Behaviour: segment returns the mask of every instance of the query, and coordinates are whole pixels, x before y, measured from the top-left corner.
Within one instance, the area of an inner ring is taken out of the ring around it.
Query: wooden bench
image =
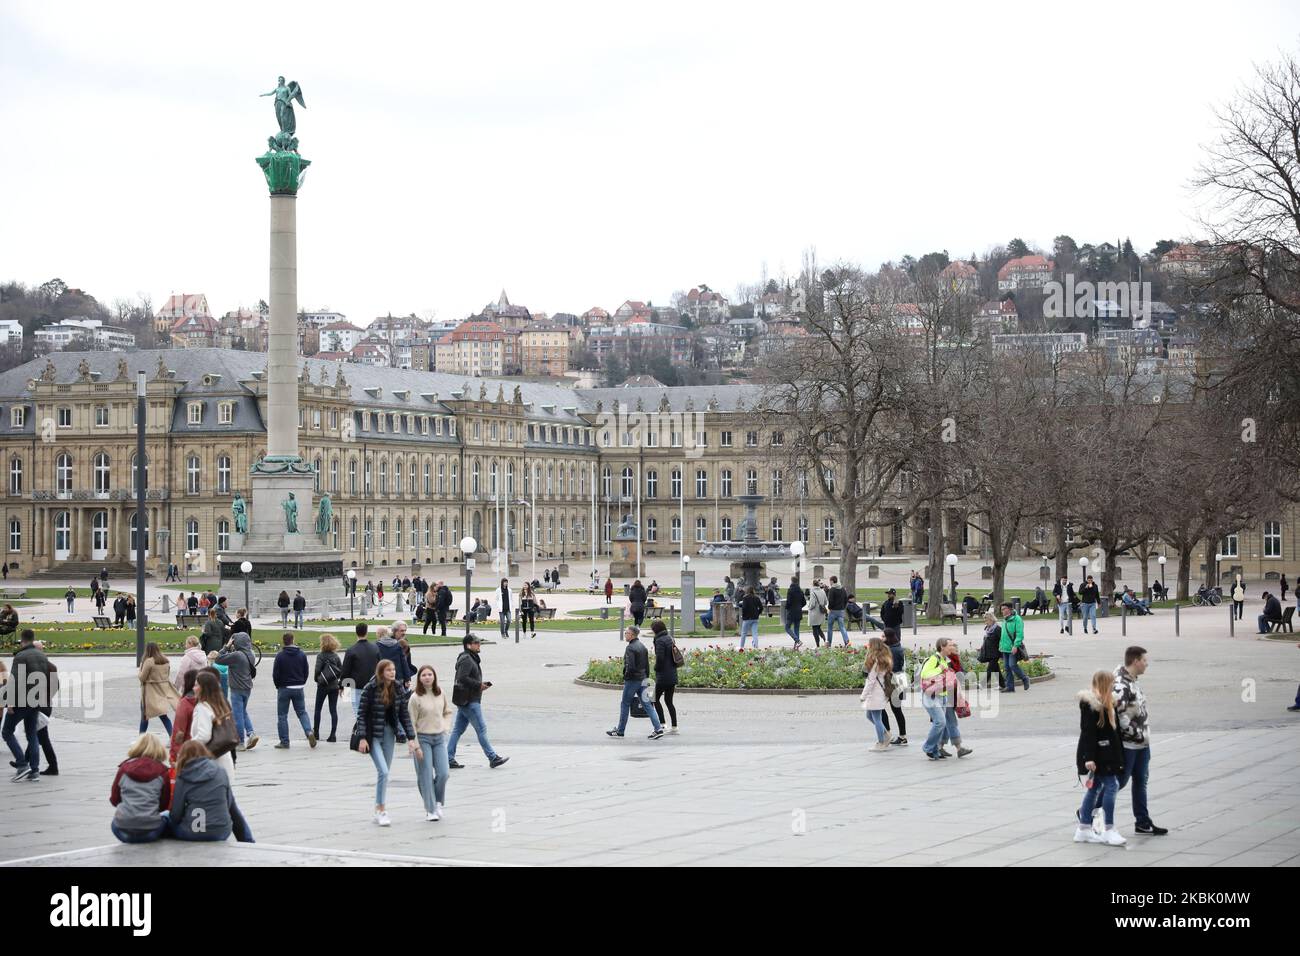
[[[961,616],[960,606],[949,603],[941,603],[941,621],[945,621],[950,618],[960,620]]]
[[[208,619],[207,614],[193,615],[188,614],[176,615],[177,625],[178,628],[191,628],[196,627],[200,628],[204,626]]]
[[[651,607],[648,606],[644,608],[643,619],[662,619],[663,615],[667,608],[660,606]]]

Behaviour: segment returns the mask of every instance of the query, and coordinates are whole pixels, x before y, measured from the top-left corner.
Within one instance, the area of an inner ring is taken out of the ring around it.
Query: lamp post
[[[955,574],[958,559],[957,555],[953,553],[949,553],[945,559],[950,571],[951,603],[955,605],[957,602],[957,593],[956,589],[957,585]]]
[[[246,560],[240,563],[240,570],[243,576],[244,581],[245,599],[244,606],[250,615],[250,620],[253,612],[250,603],[250,576],[253,570],[253,564]]]
[[[1087,557],[1080,557],[1079,562],[1081,570],[1081,586],[1086,583],[1089,561]]]
[[[794,558],[794,572],[797,576],[802,570],[803,566],[803,556],[806,551],[806,546],[802,540],[797,540],[790,545],[792,555]]]
[[[477,550],[477,542],[473,537],[466,535],[460,542],[460,548],[464,556],[465,574],[465,637],[470,636],[470,617],[471,583],[472,572],[474,568],[474,560],[471,556]]]
[[[1220,565],[1224,555],[1220,552],[1216,552],[1214,557],[1215,563],[1215,573],[1214,584],[1217,588],[1221,579],[1221,572]]]
[[[146,495],[148,480],[148,466],[146,454],[147,386],[147,374],[142,370],[137,374],[136,403],[137,426],[136,431],[137,479],[136,528],[136,602],[139,610],[136,623],[136,662],[138,666],[143,659],[147,615],[145,607],[145,564],[147,547],[148,525],[146,506]]]
[[[1165,567],[1167,559],[1165,555],[1161,554],[1157,559],[1160,570],[1161,588],[1162,593],[1167,594],[1167,589],[1165,583]]]
[[[347,572],[348,585],[348,589],[350,600],[350,619],[355,621],[355,588],[356,572],[355,568],[349,568]]]

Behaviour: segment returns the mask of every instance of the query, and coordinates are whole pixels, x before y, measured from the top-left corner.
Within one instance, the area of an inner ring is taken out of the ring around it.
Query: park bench
[[[109,629],[113,626],[110,618],[100,615],[96,615],[91,617],[96,629]]]
[[[960,620],[961,616],[961,611],[959,606],[953,603],[941,603],[941,622],[951,618]]]
[[[643,618],[652,620],[655,619],[662,619],[665,609],[663,606],[656,606],[652,607],[646,606],[644,610]]]
[[[539,608],[534,611],[538,620],[554,620],[557,608],[551,607]]]
[[[1284,631],[1289,632],[1293,632],[1293,619],[1296,608],[1295,606],[1289,606],[1285,608],[1282,619],[1278,621],[1271,622],[1270,627],[1270,633],[1280,632]]]
[[[26,598],[27,594],[26,589],[17,589],[5,588],[0,590],[0,600],[16,600]]]
[[[208,619],[206,614],[193,615],[189,614],[182,614],[176,616],[178,628],[191,628],[195,627],[202,628],[206,623]]]

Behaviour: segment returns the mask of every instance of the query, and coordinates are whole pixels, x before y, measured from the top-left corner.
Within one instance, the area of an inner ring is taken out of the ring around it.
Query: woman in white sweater
[[[881,638],[873,638],[869,641],[865,664],[866,678],[860,699],[868,718],[875,728],[878,743],[871,749],[875,752],[884,752],[890,750],[887,731],[883,722],[883,713],[889,702],[890,695],[886,685],[892,678],[893,658],[888,647]]]
[[[199,673],[195,681],[195,702],[190,728],[190,738],[203,744],[215,753],[212,741],[218,725],[234,720],[231,708],[221,690],[220,681],[215,673],[205,669]],[[235,765],[231,753],[228,749],[215,758],[215,762],[226,771],[232,786],[234,782]]]
[[[453,715],[449,700],[438,683],[436,672],[431,665],[425,664],[417,672],[414,688],[407,701],[409,716],[417,734],[418,748],[415,753],[417,764],[417,784],[426,808],[426,821],[438,821],[441,817],[449,768],[447,749],[447,738]]]

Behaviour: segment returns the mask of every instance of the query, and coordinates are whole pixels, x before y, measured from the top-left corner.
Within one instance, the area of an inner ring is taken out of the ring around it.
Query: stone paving
[[[96,864],[312,865],[567,864],[926,864],[1167,866],[1300,864],[1300,715],[1288,713],[1300,674],[1300,652],[1293,641],[1259,641],[1249,634],[1258,602],[1252,602],[1236,638],[1226,637],[1226,610],[1185,610],[1178,639],[1168,612],[1129,621],[1126,639],[1116,618],[1104,619],[1101,636],[1058,636],[1053,620],[1028,621],[1030,649],[1048,654],[1058,676],[1012,698],[996,696],[962,726],[972,757],[935,764],[923,758],[919,746],[927,720],[919,708],[908,711],[910,747],[880,755],[866,751],[873,739],[854,695],[766,696],[678,694],[681,735],[648,742],[648,721],[634,721],[623,741],[603,736],[617,718],[617,693],[572,684],[589,658],[621,653],[615,632],[555,634],[485,647],[486,710],[492,742],[511,762],[491,771],[470,735],[458,754],[466,769],[452,772],[444,821],[425,823],[410,762],[399,760],[388,800],[394,826],[380,830],[371,820],[374,777],[370,761],[347,750],[351,705],[340,706],[340,742],[309,749],[294,726],[290,751],[274,751],[274,695],[266,673],[253,694],[253,717],[263,743],[240,758],[235,791],[259,844],[116,846],[108,832],[110,779],[136,731],[136,683],[130,658],[68,658],[60,672],[99,681],[105,702],[98,717],[73,707],[58,712],[52,725],[62,774],[33,784],[3,782],[6,809],[0,859],[25,865]],[[1147,646],[1153,663],[1142,684],[1150,701],[1154,748],[1150,800],[1153,817],[1171,832],[1163,838],[1134,836],[1128,793],[1120,795],[1117,820],[1130,843],[1124,848],[1072,844],[1072,814],[1083,794],[1072,767],[1078,719],[1074,696],[1097,667],[1113,668],[1130,642]],[[427,647],[414,653],[449,677],[458,648]],[[924,628],[906,644],[927,642],[950,629]]]

